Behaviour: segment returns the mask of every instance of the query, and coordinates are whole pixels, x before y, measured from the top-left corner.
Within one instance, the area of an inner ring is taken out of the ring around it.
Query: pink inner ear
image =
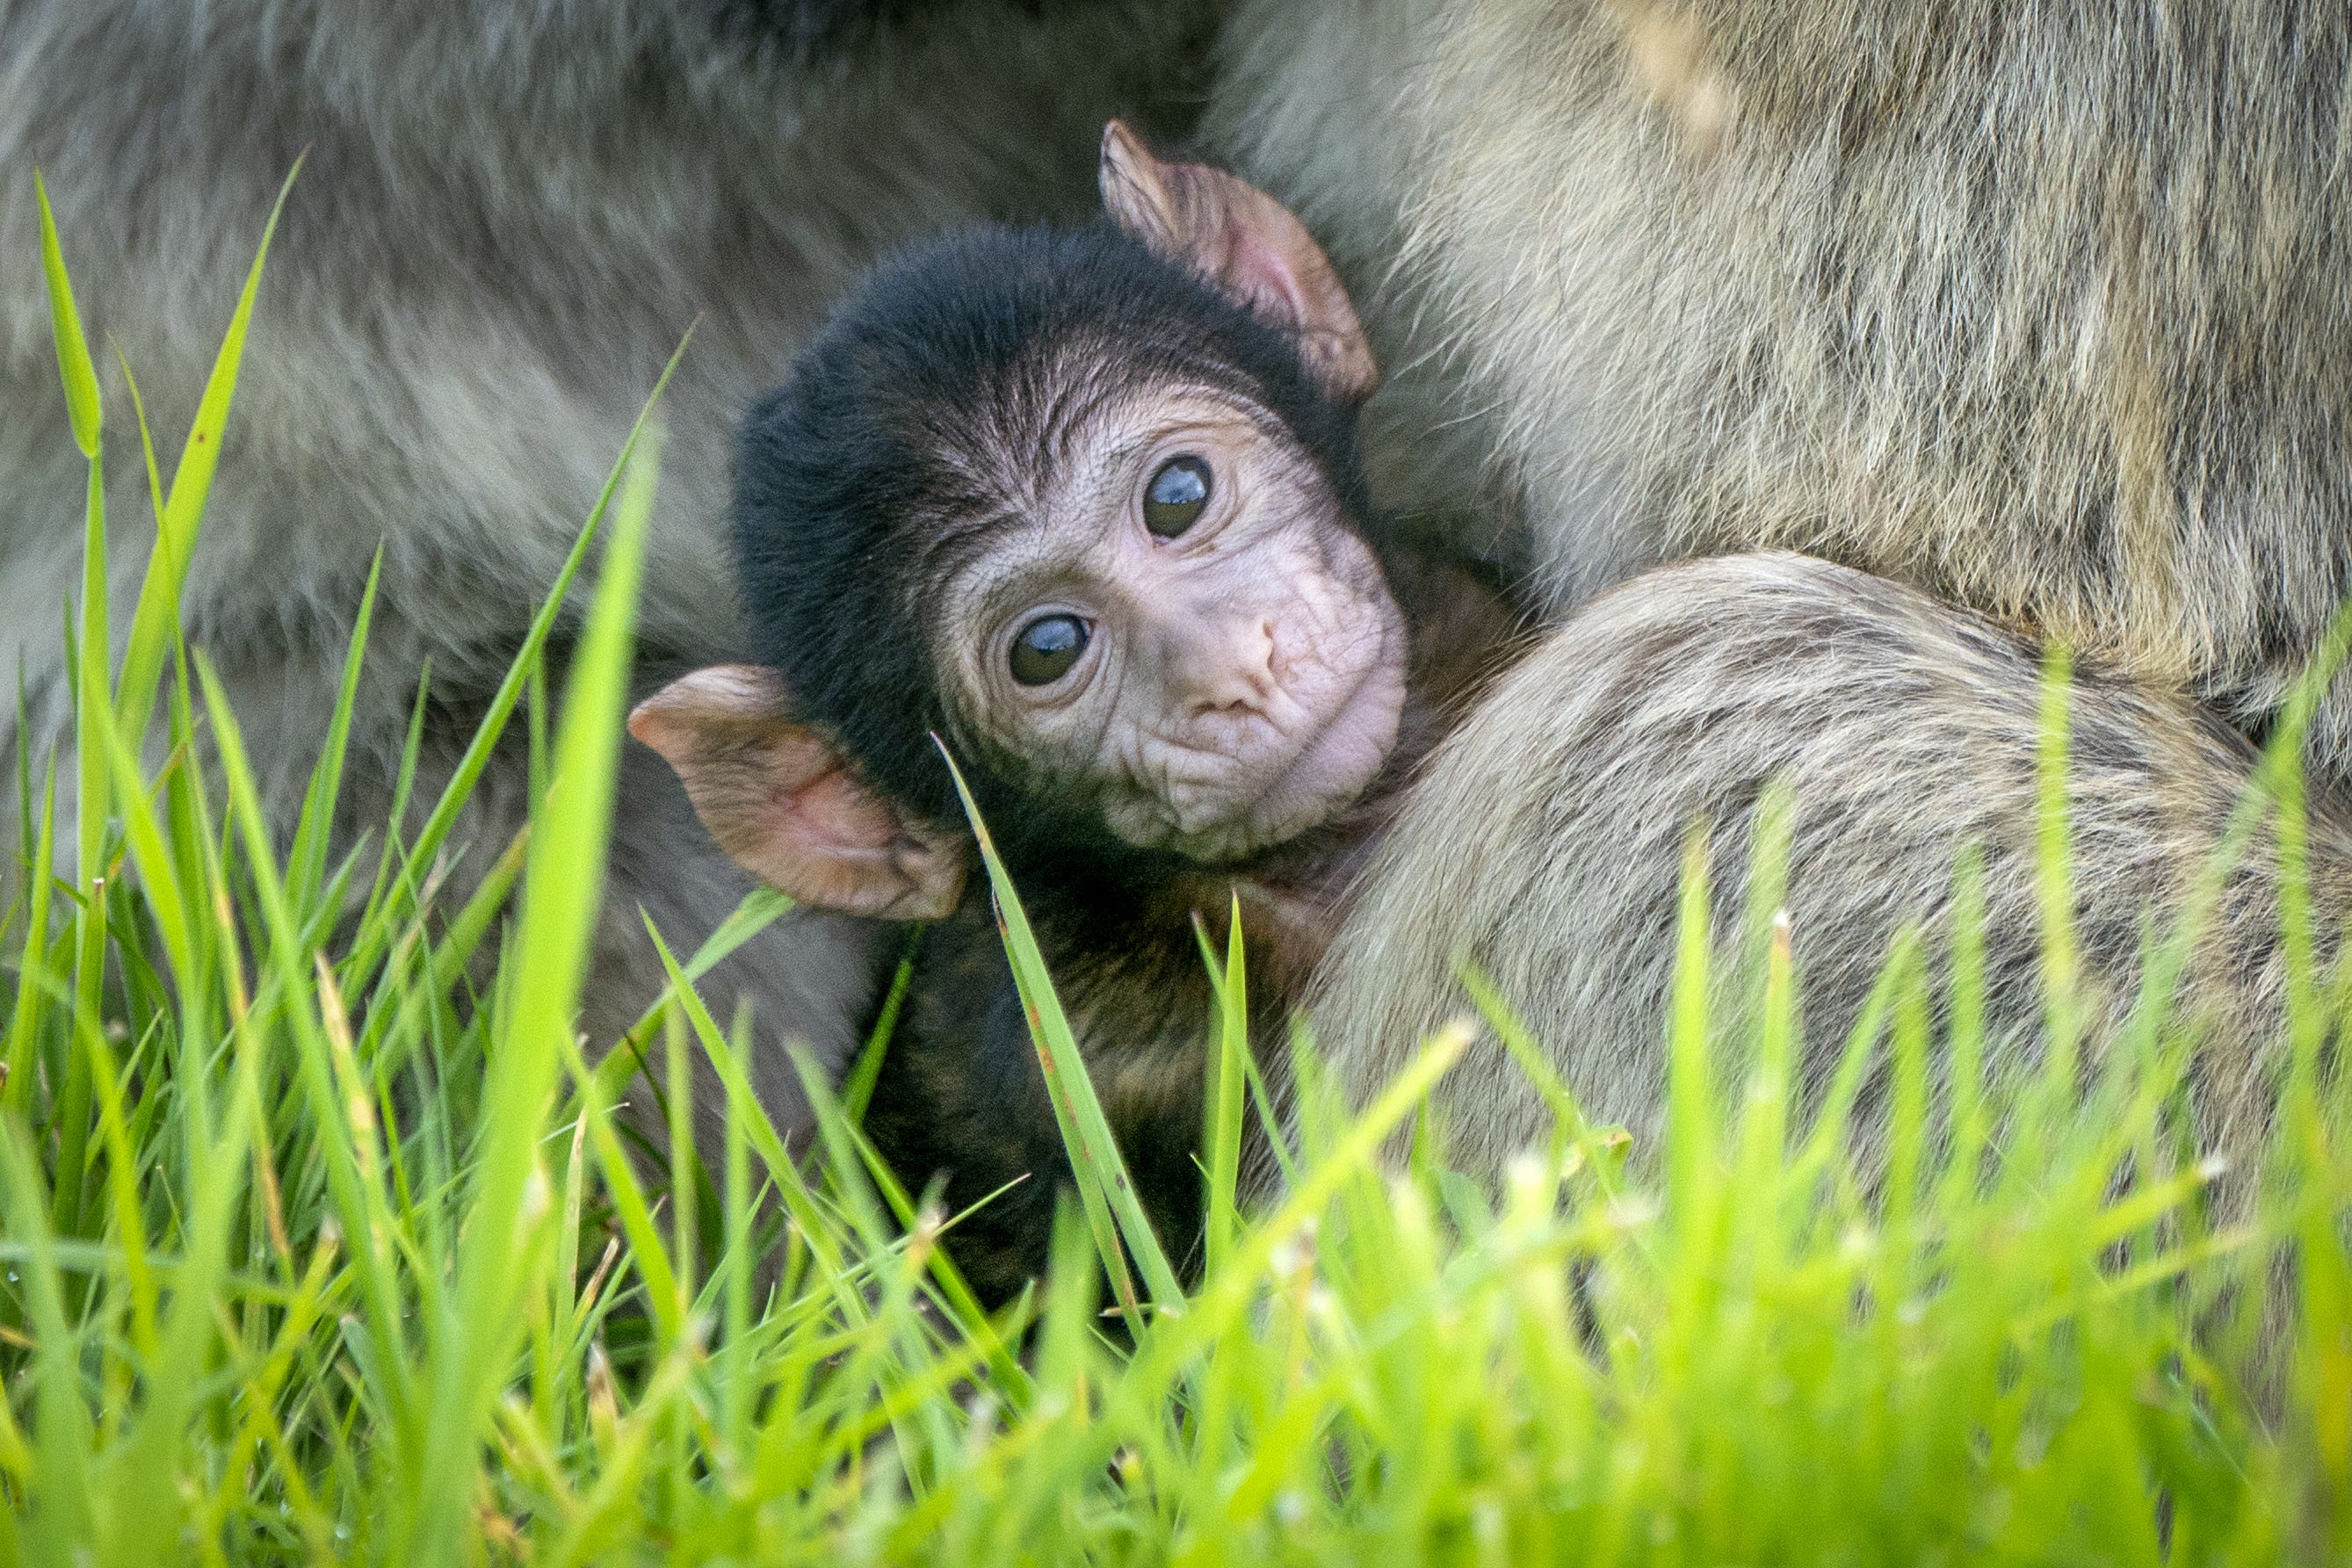
[[[1252,227],[1238,225],[1228,228],[1228,277],[1241,284],[1243,291],[1266,306],[1296,329],[1304,329],[1310,319],[1310,306],[1301,281],[1286,256]]]
[[[961,893],[964,865],[960,841],[903,820],[892,803],[857,779],[829,744],[813,733],[786,727],[765,747],[764,775],[755,808],[740,812],[713,799],[704,819],[718,831],[722,818],[729,825],[719,836],[741,864],[804,904],[858,915],[898,919],[937,919],[950,914]]]
[[[781,777],[771,789],[770,802],[778,821],[792,823],[792,834],[811,850],[844,853],[886,854],[902,832],[896,814],[836,764],[801,783]]]

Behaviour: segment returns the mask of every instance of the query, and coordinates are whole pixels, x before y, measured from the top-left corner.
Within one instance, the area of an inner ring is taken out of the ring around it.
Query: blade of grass
[[[1228,951],[1221,974],[1211,970],[1219,1006],[1219,1028],[1207,1085],[1210,1102],[1204,1122],[1208,1149],[1205,1267],[1213,1273],[1231,1251],[1237,1224],[1236,1194],[1245,1087],[1244,1057],[1249,1053],[1245,959],[1240,904],[1236,892],[1230,902]]]
[[[85,519],[81,613],[74,660],[77,782],[75,807],[78,828],[75,1017],[99,1017],[106,967],[105,880],[108,864],[106,841],[110,771],[100,737],[108,732],[111,711],[108,696],[109,628],[106,523],[100,457],[89,459]],[[60,1140],[53,1194],[53,1223],[60,1235],[79,1235],[91,1087],[84,1054],[70,1051],[54,1121]]]
[[[43,267],[51,316],[52,332],[74,440],[85,458],[94,462],[99,458],[101,434],[101,403],[94,366],[70,286],[54,215],[42,175],[37,169],[34,172],[34,185],[40,223]]]
[[[28,1113],[35,1079],[35,1065],[49,988],[47,983],[49,915],[54,884],[56,769],[53,760],[47,768],[36,841],[28,873],[27,921],[6,1038],[5,1084],[0,1084],[0,1109],[21,1117]]]
[[[299,155],[280,187],[203,392],[157,524],[156,542],[135,607],[115,709],[125,729],[135,736],[143,735],[166,655],[177,640],[178,607],[206,507],[270,242],[303,161]]]
[[[336,701],[296,826],[288,865],[289,883],[299,904],[308,906],[315,903],[326,873],[329,841],[332,831],[362,671],[381,578],[383,552],[381,544],[373,558],[353,625]]]
[[[962,776],[942,743],[940,747],[971,825],[995,894],[999,923],[1051,1097],[1057,1110],[1082,1197],[1091,1191],[1117,1222],[1118,1232],[1142,1273],[1153,1304],[1162,1313],[1181,1310],[1182,1291],[1148,1220],[1086,1071],[1084,1061],[1016,894]],[[1126,1271],[1114,1244],[1107,1249],[1104,1260],[1116,1284]]]
[[[50,308],[54,345],[74,438],[88,462],[80,617],[73,661],[77,733],[86,740],[100,732],[99,711],[108,704],[110,639],[100,402],[96,377],[45,186],[37,171],[35,183],[41,226],[44,275]],[[76,922],[76,1013],[94,1019],[103,981],[105,941],[100,885],[107,801],[107,768],[101,752],[85,743],[77,748],[77,894],[85,899]],[[89,1112],[87,1061],[80,1051],[69,1051],[55,1121],[60,1139],[51,1218],[58,1231],[70,1236],[79,1230]]]
[[[887,1050],[914,978],[917,951],[923,936],[920,925],[911,928],[901,957],[876,1019],[849,1074],[845,1078],[841,1093],[845,1111],[853,1122],[862,1124]]]

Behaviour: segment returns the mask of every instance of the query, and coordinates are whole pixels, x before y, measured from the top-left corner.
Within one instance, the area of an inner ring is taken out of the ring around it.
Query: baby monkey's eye
[[[1014,679],[1021,685],[1034,686],[1053,683],[1066,674],[1087,647],[1090,635],[1084,621],[1066,613],[1042,617],[1025,625],[1017,635],[1010,653],[1010,667]]]
[[[1208,464],[1201,458],[1188,455],[1171,458],[1153,474],[1146,488],[1142,510],[1146,528],[1156,537],[1171,539],[1184,533],[1202,516],[1211,494],[1212,476]]]

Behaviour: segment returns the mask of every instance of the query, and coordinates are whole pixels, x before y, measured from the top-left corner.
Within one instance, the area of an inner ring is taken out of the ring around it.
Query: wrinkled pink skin
[[[1203,388],[1105,406],[1078,446],[1090,459],[1019,498],[1022,521],[966,575],[945,583],[937,601],[948,623],[974,629],[950,641],[940,674],[968,738],[1017,757],[1041,785],[1081,789],[1120,839],[1206,862],[1240,858],[1330,818],[1371,783],[1394,745],[1406,689],[1403,622],[1371,552],[1348,527],[1324,479],[1261,412]],[[1214,476],[1208,508],[1181,536],[1162,539],[1144,528],[1140,501],[1150,475],[1177,455],[1203,459]],[[1076,665],[1050,685],[1023,686],[1009,673],[1013,640],[1041,614],[1084,620],[1090,638]]]

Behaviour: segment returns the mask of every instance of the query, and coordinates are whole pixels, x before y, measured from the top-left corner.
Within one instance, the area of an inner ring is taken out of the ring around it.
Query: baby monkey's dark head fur
[[[945,237],[874,271],[746,425],[740,448],[736,539],[742,592],[765,673],[742,667],[698,673],[645,705],[635,727],[676,763],[722,842],[795,896],[868,913],[936,914],[961,883],[961,813],[930,737],[946,739],[1016,873],[1151,877],[1154,863],[1238,862],[1330,820],[1372,781],[1392,748],[1403,699],[1404,626],[1363,533],[1355,412],[1377,374],[1346,294],[1302,226],[1269,197],[1220,171],[1157,159],[1116,124],[1103,143],[1104,222],[1084,230],[980,228]]]

